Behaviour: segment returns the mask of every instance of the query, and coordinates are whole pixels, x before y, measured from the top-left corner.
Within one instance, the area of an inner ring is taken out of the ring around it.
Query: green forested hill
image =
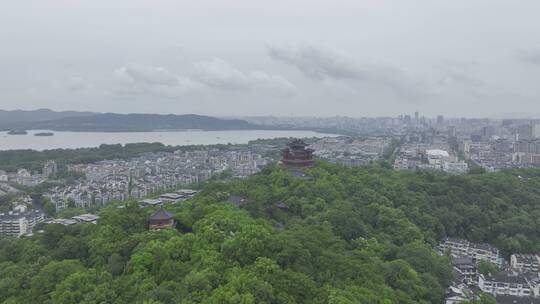
[[[71,226],[47,225],[44,232],[21,240],[5,239],[0,242],[0,302],[9,303],[299,303],[439,303],[452,276],[448,258],[437,256],[432,249],[439,239],[446,236],[463,237],[475,241],[491,242],[506,253],[540,251],[540,171],[521,171],[459,176],[430,172],[398,172],[374,167],[349,169],[321,162],[307,172],[313,179],[297,178],[283,168],[274,167],[244,181],[210,184],[197,198],[166,208],[176,214],[179,229],[152,233],[145,229],[145,219],[151,211],[130,203],[125,209],[103,208],[99,223]],[[240,207],[225,202],[230,195],[245,197],[248,203]]]

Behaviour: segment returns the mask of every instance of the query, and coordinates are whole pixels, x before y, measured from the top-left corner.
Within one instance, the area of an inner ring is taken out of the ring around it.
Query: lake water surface
[[[251,140],[262,139],[269,139],[283,137],[316,137],[337,136],[330,134],[326,134],[310,131],[259,130],[212,131],[193,130],[175,131],[133,132],[63,132],[40,130],[30,130],[27,135],[8,135],[7,132],[0,132],[0,150],[31,149],[40,151],[44,150],[62,148],[68,149],[88,147],[96,147],[102,144],[119,144],[149,142],[160,142],[166,145],[200,145],[223,144],[231,143],[234,144],[244,144]],[[40,133],[42,132],[53,132],[55,136],[34,136],[35,133]]]

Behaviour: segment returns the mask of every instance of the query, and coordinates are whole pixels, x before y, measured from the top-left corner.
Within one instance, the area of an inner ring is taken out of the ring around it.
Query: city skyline
[[[407,116],[413,117],[417,111],[420,118],[435,120],[441,115],[444,119],[486,119],[499,120],[504,119],[527,120],[540,120],[540,114],[521,112],[495,114],[490,116],[479,114],[475,116],[460,115],[450,116],[442,112],[428,113],[423,113],[412,109],[407,112],[392,114],[370,115],[351,115],[351,113],[337,114],[317,115],[299,114],[301,115],[276,114],[258,115],[254,114],[250,115],[214,115],[201,113],[181,112],[160,112],[156,111],[152,112],[140,112],[124,111],[112,112],[95,110],[97,111],[76,110],[72,109],[34,108],[27,108],[16,107],[12,108],[0,108],[0,111],[13,112],[51,111],[56,113],[69,112],[91,114],[89,113],[101,114],[105,113],[124,114],[174,115],[198,115],[207,116],[225,119],[238,119],[274,117],[279,118],[319,118],[323,119],[339,117],[345,117],[354,119],[367,118],[397,118]]]

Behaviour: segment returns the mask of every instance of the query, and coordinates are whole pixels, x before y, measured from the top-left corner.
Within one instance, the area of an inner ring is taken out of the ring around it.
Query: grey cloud
[[[297,94],[296,86],[282,76],[272,75],[259,71],[245,73],[223,60],[215,58],[211,60],[194,63],[195,71],[191,76],[178,75],[164,68],[133,64],[120,67],[114,71],[115,83],[110,91],[123,96],[146,94],[170,97],[179,96],[191,92],[199,92],[210,88],[228,91],[251,92],[258,92],[277,97],[291,97]]]
[[[146,97],[159,97],[169,99],[175,99],[186,95],[193,92],[197,92],[199,88],[196,83],[194,84],[172,86],[156,85],[146,85],[139,83],[135,83],[115,82],[104,90],[107,95],[115,96],[123,98]]]
[[[217,58],[207,61],[201,61],[194,64],[196,70],[195,75],[195,79],[211,87],[226,89],[246,89],[250,84],[249,78],[244,73],[237,69],[227,62]]]
[[[135,96],[140,95],[159,96],[169,98],[174,98],[190,92],[197,91],[203,88],[201,84],[186,77],[174,74],[166,69],[161,67],[145,66],[137,64],[131,64],[119,68],[114,71],[114,79],[107,91],[111,94],[121,96]]]
[[[413,79],[400,69],[390,66],[379,64],[369,63],[361,64],[354,59],[350,54],[340,50],[311,46],[306,46],[293,48],[289,47],[280,47],[270,46],[267,51],[272,59],[294,66],[300,70],[303,74],[312,79],[321,81],[328,80],[346,80],[366,82],[371,85],[381,86],[385,89],[390,89],[403,97],[410,98],[420,97],[424,94],[421,89],[421,84],[417,81]]]
[[[288,5],[276,5],[275,1],[219,1],[203,0],[192,6],[193,1],[94,0],[85,1],[4,1],[0,16],[0,106],[4,108],[35,107],[102,111],[193,112],[224,115],[343,115],[371,115],[400,114],[418,109],[427,115],[436,114],[477,116],[511,111],[516,108],[537,109],[540,92],[537,82],[540,71],[540,43],[533,38],[538,36],[540,0],[509,1],[505,0],[451,1],[342,0],[332,1],[280,1]],[[435,68],[445,60],[448,71]],[[223,58],[231,64],[221,64],[212,57]],[[194,68],[193,63],[202,60],[208,63]],[[281,97],[286,106],[275,106]],[[421,106],[411,105],[413,101],[422,102]]]
[[[77,91],[81,90],[92,89],[95,85],[83,77],[71,77],[67,82],[65,87],[72,91]]]
[[[67,90],[70,91],[75,92],[92,89],[94,88],[94,84],[85,78],[78,76],[74,76],[59,80],[53,80],[51,83],[51,87],[55,89]]]
[[[203,61],[195,63],[195,74],[194,79],[210,87],[219,89],[230,90],[243,90],[262,91],[276,97],[290,97],[295,95],[297,91],[296,86],[283,77],[276,75],[270,75],[264,72],[258,71],[252,71],[248,73],[243,72],[222,59],[215,58],[208,61]]]
[[[116,70],[115,72],[119,77],[123,77],[128,78],[136,82],[140,82],[145,83],[151,85],[159,85],[174,86],[178,85],[179,81],[177,76],[165,69],[161,67],[143,66],[135,64],[129,64],[131,65],[124,66]]]
[[[347,54],[337,50],[319,47],[309,46],[298,48],[269,46],[268,53],[272,59],[286,63],[295,66],[307,76],[314,79],[321,80],[328,78],[334,78],[338,79],[347,78],[359,79],[363,78],[363,71],[357,66],[352,57]]]
[[[518,52],[518,58],[523,61],[527,63],[535,64],[536,65],[540,65],[540,49],[531,49],[527,50],[522,50]]]
[[[261,90],[268,92],[272,95],[278,97],[292,97],[297,94],[297,90],[296,86],[285,78],[281,76],[273,75],[269,75],[263,72],[258,71],[254,71],[249,74],[250,78],[254,84],[255,87]]]
[[[484,85],[483,81],[477,78],[472,75],[465,72],[449,70],[445,70],[444,73],[438,82],[438,85],[444,86],[459,85],[464,85],[470,87],[479,87]]]

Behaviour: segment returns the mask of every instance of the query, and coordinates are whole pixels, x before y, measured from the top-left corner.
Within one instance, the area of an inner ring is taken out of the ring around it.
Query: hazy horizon
[[[540,88],[537,84],[540,77],[540,21],[537,17],[540,2],[529,0],[516,2],[479,0],[467,1],[398,1],[394,0],[334,1],[208,1],[69,1],[8,1],[0,13],[0,67],[0,109],[25,109],[50,108],[60,111],[67,110],[122,113],[197,114],[215,116],[331,116],[369,117],[395,116],[416,111],[430,117],[440,114],[450,117],[498,117],[521,114],[540,117]]]
[[[201,113],[193,113],[187,112],[183,113],[163,112],[129,112],[94,111],[86,110],[73,110],[71,109],[61,110],[46,108],[25,109],[17,108],[10,109],[0,108],[0,111],[33,111],[46,110],[56,112],[83,112],[101,114],[106,114],[110,113],[115,114],[145,114],[168,115],[194,115],[209,116],[219,118],[255,118],[262,117],[291,118],[332,118],[336,117],[359,118],[395,118],[404,115],[414,116],[414,112],[401,113],[394,115],[383,115],[361,116],[354,116],[345,114],[327,115],[278,115],[274,114],[260,115],[212,115]],[[425,117],[429,119],[436,119],[438,115],[442,115],[446,119],[460,119],[462,118],[471,119],[530,119],[535,120],[540,119],[540,115],[525,113],[506,113],[496,114],[489,116],[445,116],[445,113],[439,113],[432,115],[425,115],[426,113],[419,112],[420,117]]]

